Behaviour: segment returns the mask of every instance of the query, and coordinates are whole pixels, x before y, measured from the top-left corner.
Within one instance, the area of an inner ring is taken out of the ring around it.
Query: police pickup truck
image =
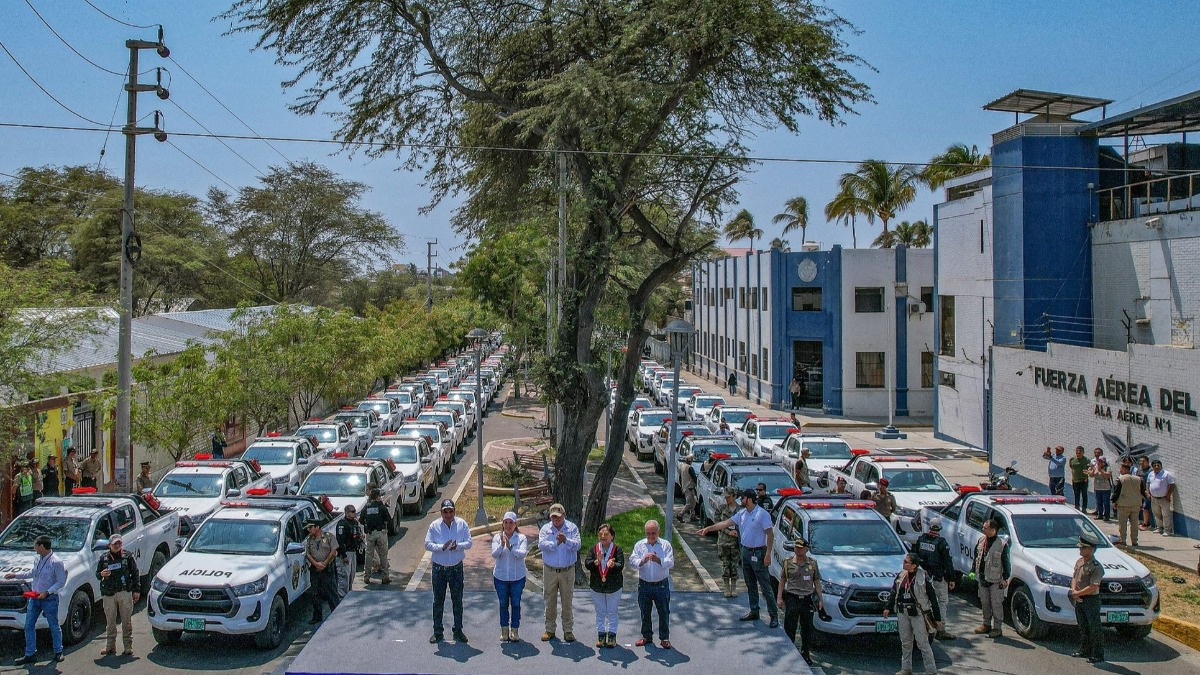
[[[243,496],[249,489],[274,487],[270,476],[262,472],[258,462],[240,459],[214,459],[208,454],[198,454],[191,460],[176,461],[174,468],[167,472],[154,489],[153,494],[164,508],[177,512],[188,519],[194,527],[220,506],[221,500]]]
[[[122,534],[124,549],[135,557],[140,572],[144,573],[143,589],[158,570],[166,564],[175,550],[178,536],[189,534],[189,525],[182,525],[178,513],[158,509],[153,498],[141,495],[96,493],[87,487],[88,493],[69,496],[39,498],[34,506],[14,519],[0,535],[0,627],[20,630],[25,626],[27,600],[23,594],[30,590],[29,580],[4,580],[4,574],[30,572],[38,558],[32,547],[37,536],[48,535],[54,540],[54,553],[63,560],[67,571],[67,583],[60,595],[59,614],[55,619],[61,625],[64,645],[74,644],[88,637],[96,603],[101,599],[95,569],[99,557],[108,550],[108,538],[115,533]],[[48,628],[47,618],[43,615],[37,622],[38,628]]]
[[[1077,545],[1081,535],[1096,541],[1095,558],[1103,565],[1104,574],[1100,587],[1101,621],[1128,638],[1144,638],[1150,634],[1152,622],[1159,616],[1159,591],[1154,577],[1146,567],[1114,546],[1089,518],[1065,503],[1065,497],[1027,494],[1017,491],[978,491],[965,493],[944,507],[922,509],[917,527],[926,530],[932,517],[941,517],[942,535],[949,542],[955,570],[965,574],[971,572],[975,548],[982,535],[982,523],[992,519],[999,525],[999,535],[1008,539],[1012,578],[1007,590],[1013,626],[1023,638],[1036,639],[1046,636],[1050,624],[1075,625],[1075,613],[1068,596],[1075,563],[1079,556]]]
[[[771,455],[790,471],[794,473],[794,465],[804,449],[808,449],[811,453],[807,463],[811,485],[825,487],[831,484],[827,476],[829,469],[846,464],[855,456],[850,445],[837,435],[796,432],[789,434],[782,443],[772,448]]]
[[[368,500],[368,487],[378,487],[382,492],[382,500],[393,515],[393,524],[399,522],[400,496],[403,484],[403,476],[397,472],[390,460],[378,459],[336,457],[320,461],[301,486],[299,494],[318,498],[327,497],[334,511],[342,513],[348,505],[353,505],[360,514]],[[396,532],[394,528],[388,534],[393,536]]]
[[[181,552],[153,576],[147,603],[147,612],[154,638],[160,644],[177,644],[184,633],[252,634],[259,649],[274,649],[281,643],[289,609],[310,586],[310,572],[304,556],[305,521],[317,520],[325,531],[333,531],[338,517],[323,500],[297,496],[266,496],[248,495],[246,499],[228,500],[198,528]]]
[[[453,443],[453,436],[444,423],[431,420],[414,420],[405,423],[395,435],[399,437],[416,438],[423,438],[430,444],[432,452],[432,462],[438,481],[443,480],[452,466],[455,455]]]
[[[937,468],[927,463],[927,457],[915,456],[860,454],[856,454],[855,458],[844,466],[828,469],[829,483],[835,483],[839,476],[846,479],[848,492],[858,496],[863,490],[876,491],[882,479],[888,481],[888,489],[894,496],[897,507],[890,519],[896,531],[905,542],[912,544],[921,534],[912,527],[912,522],[922,508],[943,506],[959,496]]]
[[[284,436],[277,432],[269,432],[267,436],[254,439],[239,459],[256,462],[263,472],[271,477],[273,492],[277,494],[295,494],[303,480],[316,465],[316,461],[325,457],[329,453],[317,446],[309,436]]]
[[[381,439],[372,444],[365,457],[371,459],[389,459],[403,478],[403,488],[400,498],[403,512],[410,515],[419,513],[424,499],[435,495],[439,480],[433,462],[433,452],[429,443],[425,437],[402,437],[393,432],[385,432]]]
[[[897,620],[884,618],[882,614],[889,599],[893,580],[901,569],[906,549],[888,522],[875,511],[873,501],[841,499],[831,495],[797,495],[788,490],[773,509],[774,533],[770,574],[777,584],[781,574],[781,562],[792,555],[791,542],[801,536],[809,543],[809,555],[817,561],[822,579],[821,588],[823,604],[830,621],[814,616],[814,626],[821,632],[842,635],[898,633]]]
[[[373,410],[358,410],[352,407],[345,406],[331,417],[329,421],[341,421],[348,426],[352,434],[357,436],[358,449],[355,454],[361,455],[372,442],[378,437],[382,430],[382,423],[377,413]]]
[[[668,409],[658,408],[634,409],[627,431],[627,441],[631,451],[635,452],[639,460],[644,461],[653,459],[653,434],[667,421],[671,419],[671,413]]]
[[[767,495],[775,498],[779,490],[798,489],[795,481],[787,471],[770,459],[729,457],[717,459],[705,470],[701,471],[697,478],[697,494],[702,506],[702,517],[706,524],[713,522],[715,513],[719,505],[724,503],[723,489],[728,486],[733,486],[738,492],[748,489],[753,490],[759,482],[765,483]]]
[[[712,436],[712,434],[704,424],[680,421],[672,422],[668,420],[662,424],[652,437],[653,458],[655,474],[664,475],[670,452],[669,446],[671,442],[672,426],[676,427],[676,436],[675,441],[677,445],[685,437]]]
[[[735,440],[743,449],[743,455],[757,457],[772,457],[774,446],[781,444],[791,433],[799,433],[800,429],[788,418],[765,419],[753,416],[746,421],[743,427],[734,431],[733,436]]]
[[[325,421],[314,417],[298,427],[294,435],[307,437],[315,441],[319,450],[326,454],[345,452],[352,454],[361,454],[368,445],[363,444],[359,447],[360,437],[352,434],[348,426],[342,421]]]

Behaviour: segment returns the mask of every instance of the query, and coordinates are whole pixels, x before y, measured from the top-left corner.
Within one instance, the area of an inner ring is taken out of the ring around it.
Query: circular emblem
[[[890,591],[883,591],[878,593],[878,600],[886,602],[890,597]]]
[[[817,264],[811,259],[805,259],[798,264],[798,273],[801,280],[805,282],[811,282],[816,277],[817,271]]]
[[[188,591],[188,595],[189,599],[194,600],[200,600],[202,596],[202,591],[197,588],[193,588]]]
[[[1112,593],[1121,593],[1123,590],[1123,585],[1118,582],[1111,582],[1107,584],[1108,590]]]

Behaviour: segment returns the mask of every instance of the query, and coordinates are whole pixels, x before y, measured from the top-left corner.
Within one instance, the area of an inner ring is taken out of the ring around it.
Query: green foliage
[[[806,243],[806,230],[808,223],[808,203],[806,198],[802,196],[797,196],[786,201],[784,211],[772,217],[772,224],[784,224],[782,234],[786,234],[798,228],[801,232],[801,244]],[[775,243],[778,239],[772,242],[771,247],[776,248]]]
[[[990,165],[990,155],[980,153],[977,146],[960,143],[954,143],[948,147],[946,151],[933,157],[921,172],[920,178],[931,190],[935,190],[951,179],[970,174]]]
[[[932,243],[933,228],[924,221],[920,220],[914,222],[902,221],[893,230],[882,233],[872,242],[872,246],[880,248],[891,248],[902,245],[908,248],[926,248]]]
[[[839,192],[826,208],[826,215],[832,219],[847,219],[861,214],[870,224],[877,218],[882,222],[882,229],[885,234],[888,230],[888,223],[900,211],[913,201],[916,195],[916,183],[920,176],[914,167],[907,165],[891,165],[879,160],[866,160],[858,165],[855,171],[843,174],[839,180]]]
[[[133,378],[139,384],[131,401],[131,440],[144,444],[154,451],[165,452],[176,462],[195,444],[205,437],[226,417],[222,397],[235,388],[219,379],[217,370],[207,362],[208,349],[201,345],[191,345],[166,363],[156,363],[153,353],[133,367]]]
[[[755,227],[753,216],[747,209],[742,209],[727,223],[724,229],[724,234],[731,242],[743,239],[749,240],[751,250],[755,239],[761,239],[764,234],[763,229]]]

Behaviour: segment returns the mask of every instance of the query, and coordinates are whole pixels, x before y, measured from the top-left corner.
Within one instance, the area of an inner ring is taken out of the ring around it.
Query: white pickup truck
[[[22,595],[31,588],[28,581],[3,579],[7,573],[22,574],[32,570],[37,558],[33,546],[37,536],[48,535],[54,540],[54,553],[63,560],[67,571],[67,583],[60,595],[58,622],[61,626],[64,645],[74,644],[87,638],[100,594],[95,569],[99,557],[108,550],[108,538],[115,533],[121,533],[125,551],[133,554],[143,578],[143,588],[168,561],[178,546],[178,538],[189,533],[189,525],[181,528],[179,514],[155,508],[153,499],[141,495],[93,493],[85,495],[40,498],[33,507],[15,518],[0,535],[0,628],[24,629],[27,599]],[[41,616],[37,628],[48,628],[46,617]]]
[[[425,497],[434,497],[440,479],[435,470],[433,451],[425,438],[400,437],[393,432],[386,433],[367,450],[366,458],[390,460],[403,478],[403,488],[400,499],[404,514],[414,515],[420,512]]]
[[[1078,553],[1078,539],[1083,535],[1097,543],[1094,556],[1103,566],[1104,574],[1100,589],[1102,623],[1128,638],[1144,638],[1150,634],[1153,621],[1159,617],[1159,592],[1155,578],[1146,567],[1114,546],[1089,518],[1065,503],[1065,497],[1036,495],[1015,491],[969,491],[944,507],[923,509],[915,526],[920,531],[927,529],[931,518],[940,517],[942,525],[942,535],[949,543],[955,569],[964,574],[971,572],[975,548],[982,535],[982,523],[993,519],[999,526],[999,536],[1008,539],[1012,578],[1007,590],[1013,626],[1023,638],[1036,639],[1046,636],[1050,624],[1075,625],[1075,615],[1068,593]]]
[[[857,454],[847,465],[828,469],[829,484],[835,484],[839,477],[846,479],[848,491],[855,496],[866,490],[873,492],[878,489],[881,480],[888,480],[888,489],[894,496],[897,507],[890,520],[898,535],[907,543],[912,544],[921,534],[912,527],[912,521],[919,513],[922,508],[944,506],[959,495],[937,468],[927,462],[927,457],[894,455]]]
[[[404,478],[389,460],[360,458],[334,458],[320,461],[301,486],[299,494],[311,496],[318,499],[327,498],[335,512],[344,513],[346,506],[353,505],[360,514],[368,500],[368,488],[374,486],[382,491],[382,500],[392,514],[392,523],[399,523],[400,499]],[[388,535],[397,534],[394,528]]]
[[[221,505],[221,500],[242,496],[252,489],[274,489],[271,476],[260,471],[261,467],[258,462],[239,459],[212,459],[211,455],[201,454],[190,460],[177,461],[174,468],[167,472],[153,490],[153,494],[163,507],[177,512],[196,526]]]
[[[253,634],[257,647],[274,650],[282,641],[288,610],[310,587],[310,572],[304,558],[305,521],[317,520],[325,531],[332,532],[339,517],[324,500],[293,496],[251,497],[228,501],[199,527],[181,552],[153,577],[147,602],[147,613],[156,643],[177,644],[185,633]]]

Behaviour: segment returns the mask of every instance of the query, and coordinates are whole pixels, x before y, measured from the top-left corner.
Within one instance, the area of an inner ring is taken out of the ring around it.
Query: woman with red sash
[[[614,541],[614,534],[611,526],[606,523],[598,527],[598,541],[589,551],[585,560],[585,566],[589,574],[589,583],[595,607],[598,636],[595,647],[615,647],[618,618],[618,608],[623,584],[624,554]]]

